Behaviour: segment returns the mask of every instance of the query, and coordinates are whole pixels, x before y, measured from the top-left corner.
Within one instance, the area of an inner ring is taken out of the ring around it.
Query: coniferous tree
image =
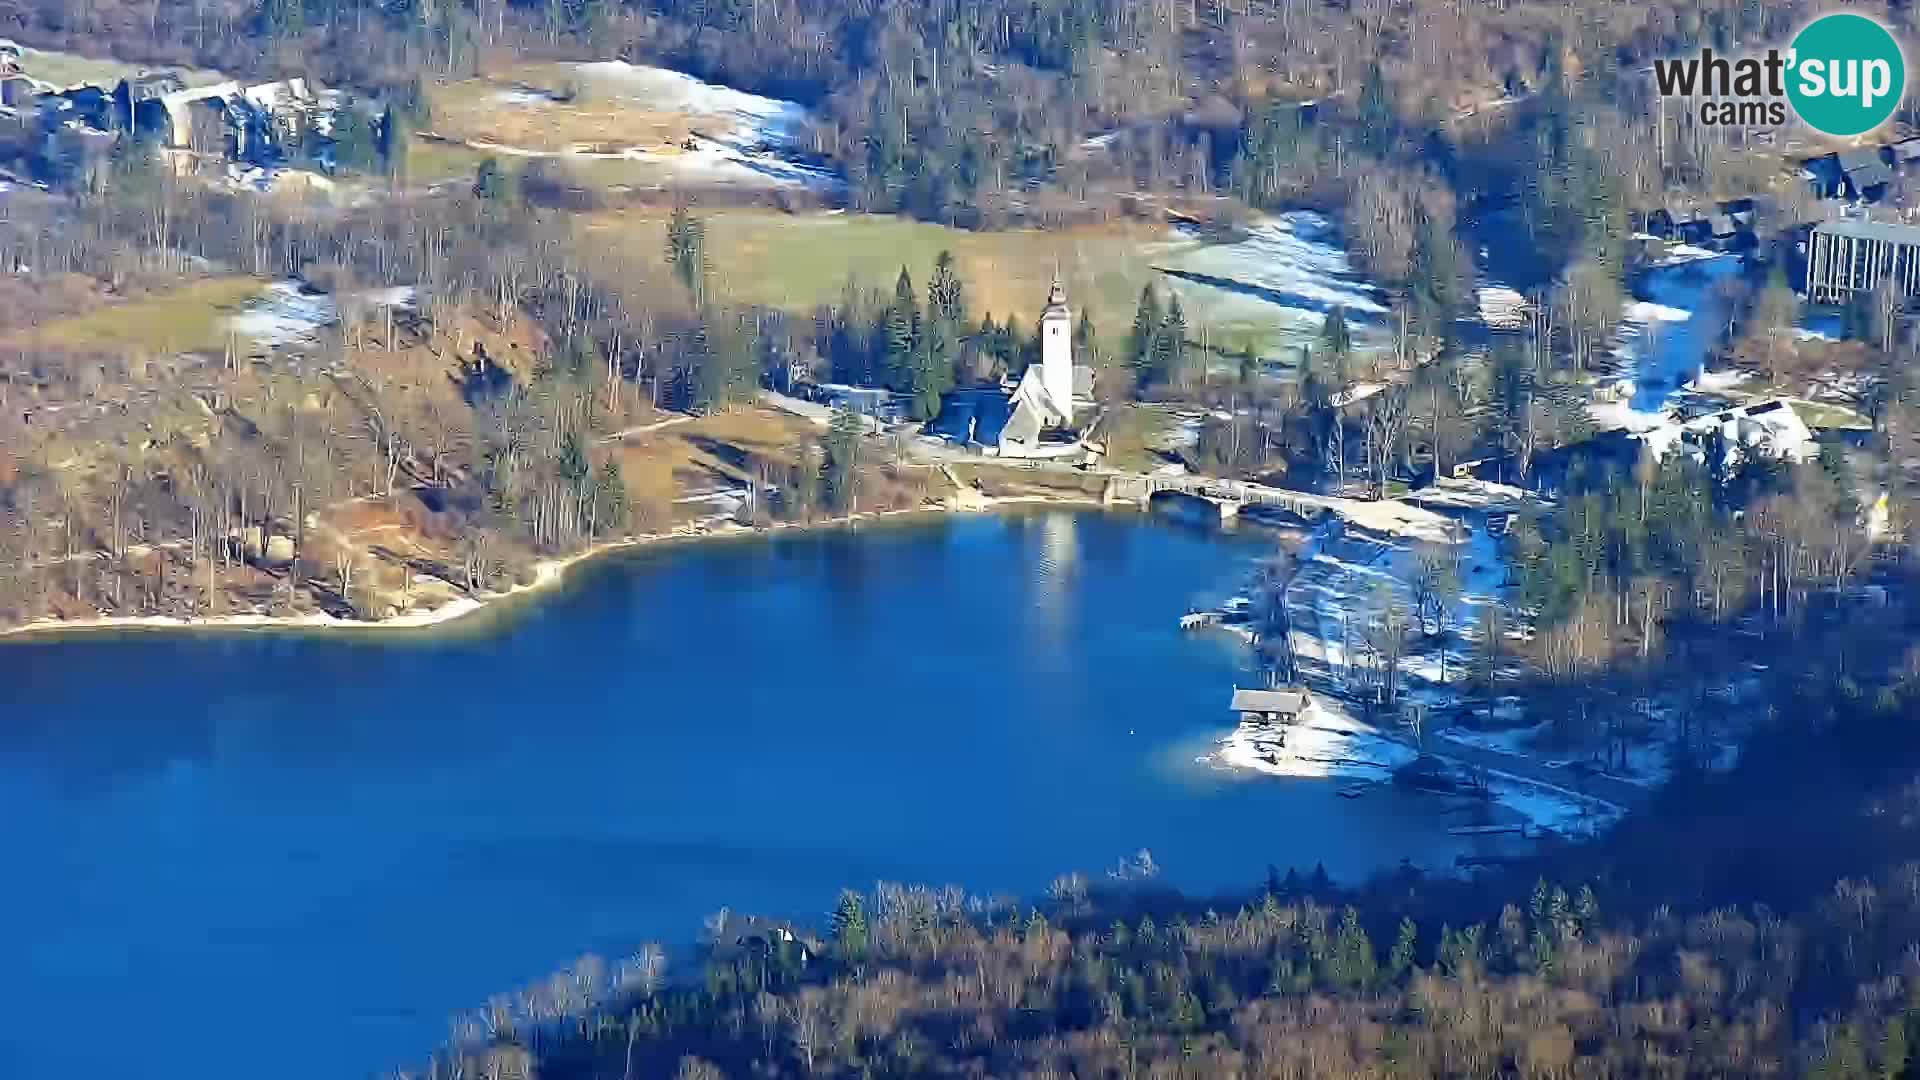
[[[1155,343],[1156,351],[1154,366],[1156,376],[1162,381],[1182,386],[1186,385],[1188,357],[1186,340],[1187,324],[1178,295],[1174,293],[1171,297]]]
[[[1337,363],[1344,362],[1351,354],[1353,342],[1344,307],[1336,304],[1329,309],[1324,319],[1320,337],[1322,345]]]
[[[1102,364],[1105,358],[1101,355],[1096,330],[1089,311],[1083,308],[1075,328],[1073,346],[1075,356],[1087,365],[1098,366]]]
[[[1149,284],[1143,288],[1127,345],[1128,362],[1134,367],[1138,381],[1144,386],[1151,379],[1163,317],[1153,287]]]
[[[404,181],[407,173],[408,150],[412,140],[412,130],[411,121],[406,114],[390,106],[384,112],[380,125],[380,156],[384,172],[395,181]]]
[[[350,106],[339,110],[334,122],[333,133],[333,160],[336,168],[356,172],[369,173],[377,171],[381,163],[380,140],[374,120],[359,109]]]
[[[841,894],[831,920],[831,929],[836,946],[843,959],[857,963],[865,957],[869,943],[869,932],[866,911],[861,894],[846,889]]]
[[[513,178],[502,166],[496,158],[489,156],[478,166],[473,190],[476,197],[488,202],[504,204],[513,202]]]
[[[1417,322],[1427,332],[1439,337],[1450,336],[1453,324],[1465,302],[1465,287],[1470,274],[1458,241],[1444,223],[1436,220],[1432,214],[1423,213],[1418,216],[1414,249],[1412,291]]]
[[[941,400],[954,384],[954,337],[950,324],[943,319],[930,321],[921,336],[919,347],[915,351],[911,392],[913,396],[912,413],[914,420],[929,420],[939,413]]]
[[[667,231],[667,256],[675,274],[692,295],[696,308],[705,307],[706,299],[707,262],[704,247],[704,222],[691,214],[683,203],[675,206]]]
[[[626,526],[629,512],[628,497],[623,477],[617,460],[609,457],[603,464],[596,478],[594,511],[590,525],[593,532],[622,529]]]
[[[920,319],[917,302],[909,273],[904,265],[896,281],[894,300],[885,311],[882,339],[884,354],[881,367],[888,385],[897,391],[911,392],[913,388],[913,370],[916,329]]]
[[[1417,926],[1410,917],[1403,917],[1399,927],[1397,938],[1390,955],[1389,962],[1391,977],[1397,980],[1405,976],[1415,964],[1417,944]]]
[[[859,414],[848,408],[842,407],[834,409],[825,439],[826,492],[834,507],[850,515],[857,509],[861,444],[864,422]]]
[[[1377,153],[1383,153],[1392,147],[1397,136],[1397,120],[1382,66],[1376,59],[1369,67],[1361,89],[1359,107],[1362,144]]]

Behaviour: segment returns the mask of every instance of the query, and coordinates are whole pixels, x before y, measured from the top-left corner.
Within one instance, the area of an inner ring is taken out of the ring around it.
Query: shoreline
[[[574,567],[619,552],[673,544],[767,536],[789,531],[814,531],[906,517],[995,512],[1004,507],[1044,505],[1098,509],[1109,506],[1094,498],[1024,495],[995,498],[984,507],[966,508],[935,505],[866,512],[813,522],[779,522],[764,526],[680,527],[667,532],[642,534],[598,543],[580,551],[535,561],[533,581],[478,595],[464,594],[434,609],[405,611],[386,618],[366,620],[340,618],[321,611],[282,616],[252,613],[191,618],[163,615],[107,615],[75,619],[45,618],[0,630],[0,641],[129,630],[167,630],[189,632],[212,632],[225,630],[390,632],[436,630],[560,585]]]

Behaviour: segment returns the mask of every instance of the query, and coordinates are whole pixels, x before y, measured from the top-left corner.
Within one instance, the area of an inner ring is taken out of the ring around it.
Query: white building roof
[[[1733,454],[1751,450],[1769,458],[1802,461],[1811,459],[1818,451],[1813,434],[1789,402],[1781,399],[1773,399],[1745,406],[1718,411],[1683,422],[1665,424],[1638,434],[1657,459],[1677,449],[1697,458],[1704,454],[1706,440],[1717,434]]]

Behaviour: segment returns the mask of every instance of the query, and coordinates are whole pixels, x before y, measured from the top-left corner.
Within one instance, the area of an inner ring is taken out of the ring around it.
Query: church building
[[[1016,384],[993,391],[958,391],[949,397],[935,430],[997,456],[1019,458],[1080,458],[1087,450],[1076,434],[1075,419],[1084,420],[1090,401],[1093,374],[1091,367],[1073,363],[1073,320],[1062,282],[1054,280],[1039,325],[1041,359],[1029,366]]]

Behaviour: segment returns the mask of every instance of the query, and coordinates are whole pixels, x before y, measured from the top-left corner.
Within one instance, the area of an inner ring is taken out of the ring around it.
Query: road
[[[1425,748],[1427,752],[1462,764],[1508,774],[1533,782],[1604,800],[1624,808],[1632,808],[1647,800],[1652,793],[1649,788],[1613,776],[1598,774],[1579,775],[1568,768],[1552,769],[1536,758],[1502,752],[1454,739],[1444,734],[1434,734],[1427,737]]]

